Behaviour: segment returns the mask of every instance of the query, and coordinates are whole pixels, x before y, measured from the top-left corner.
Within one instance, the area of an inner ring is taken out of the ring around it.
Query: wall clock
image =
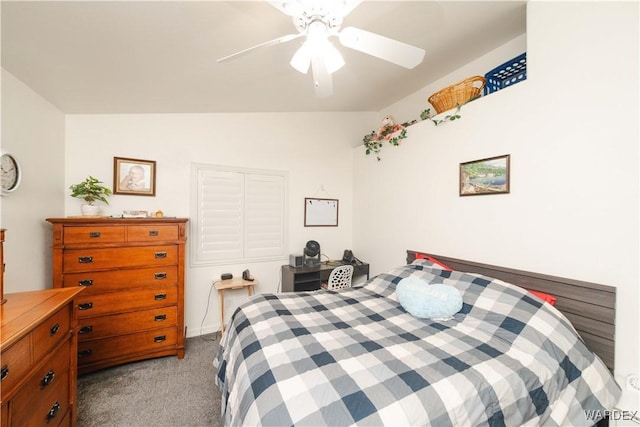
[[[15,191],[19,186],[21,179],[21,168],[16,158],[10,154],[5,153],[0,156],[1,178],[0,194],[5,195]]]

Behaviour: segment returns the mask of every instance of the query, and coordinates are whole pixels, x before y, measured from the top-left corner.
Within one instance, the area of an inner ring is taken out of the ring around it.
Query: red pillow
[[[552,295],[537,291],[529,290],[530,293],[536,296],[552,305],[554,305],[556,301],[556,297],[552,296]]]
[[[444,270],[451,271],[453,271],[453,269],[445,264],[436,259],[425,254],[420,253],[416,253],[415,257],[416,261],[418,259],[425,259],[440,267]]]

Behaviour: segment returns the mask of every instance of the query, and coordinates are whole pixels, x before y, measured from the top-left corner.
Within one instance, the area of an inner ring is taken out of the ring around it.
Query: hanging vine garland
[[[388,126],[383,129],[383,132],[379,133],[373,131],[368,135],[366,135],[363,139],[366,154],[368,155],[372,152],[376,154],[377,160],[381,160],[380,156],[380,152],[384,142],[387,142],[394,146],[398,146],[400,141],[401,140],[407,138],[407,133],[406,128],[402,128],[397,135],[392,135],[399,130],[393,130],[393,126]]]
[[[407,138],[407,127],[419,122],[416,120],[398,125],[389,114],[383,119],[382,126],[376,131],[371,131],[371,133],[363,137],[363,141],[366,155],[375,153],[377,160],[381,161],[380,153],[384,142],[387,142],[393,146],[398,146],[400,141]],[[430,120],[437,126],[443,123],[456,120],[461,118],[460,111],[461,107],[458,104],[456,110],[453,114],[447,115],[441,119],[433,119],[434,116],[429,109],[424,110],[420,115],[421,120]]]

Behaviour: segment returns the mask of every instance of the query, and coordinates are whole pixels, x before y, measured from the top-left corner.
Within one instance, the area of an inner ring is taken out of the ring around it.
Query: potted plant
[[[85,200],[86,204],[81,205],[81,210],[83,215],[98,215],[99,211],[99,206],[95,205],[94,202],[99,201],[109,204],[108,203],[107,197],[111,195],[112,191],[108,188],[102,186],[102,181],[90,176],[85,180],[77,184],[69,186],[72,192],[70,196]]]

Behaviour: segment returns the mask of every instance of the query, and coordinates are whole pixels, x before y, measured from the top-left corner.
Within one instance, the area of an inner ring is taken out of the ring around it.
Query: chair
[[[346,288],[351,287],[351,284],[354,268],[352,265],[342,265],[333,269],[330,274],[327,283],[322,285],[323,288],[329,290],[334,290]]]

